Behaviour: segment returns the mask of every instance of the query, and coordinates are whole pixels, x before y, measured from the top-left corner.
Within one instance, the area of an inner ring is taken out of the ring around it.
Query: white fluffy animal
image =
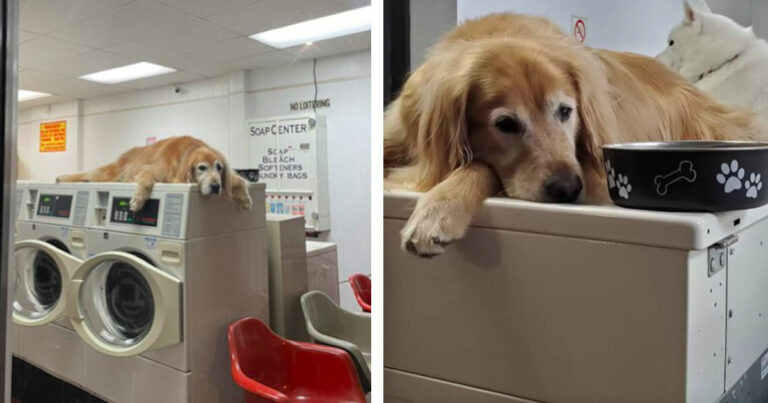
[[[758,114],[763,121],[768,121],[768,43],[756,37],[751,27],[743,27],[727,17],[713,13],[703,0],[685,0],[684,5],[685,15],[683,21],[673,28],[669,36],[667,48],[657,56],[657,59],[679,73],[701,90],[710,94],[719,102],[752,110]]]

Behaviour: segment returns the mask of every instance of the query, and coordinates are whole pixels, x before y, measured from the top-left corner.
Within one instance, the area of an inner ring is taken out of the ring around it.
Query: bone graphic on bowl
[[[659,175],[654,178],[654,182],[657,186],[656,190],[658,195],[662,196],[666,194],[670,185],[680,180],[684,180],[690,183],[694,182],[697,176],[696,172],[693,168],[693,162],[685,160],[687,161],[681,161],[677,170],[671,172],[665,175]]]

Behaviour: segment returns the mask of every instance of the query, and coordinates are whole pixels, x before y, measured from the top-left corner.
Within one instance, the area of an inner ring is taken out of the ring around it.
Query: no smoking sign
[[[587,25],[588,19],[585,17],[574,16],[572,18],[572,33],[575,39],[581,43],[585,43],[587,35]]]

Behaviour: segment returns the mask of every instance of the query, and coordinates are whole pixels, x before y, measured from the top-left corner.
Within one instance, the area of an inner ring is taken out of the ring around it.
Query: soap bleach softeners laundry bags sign
[[[250,166],[259,168],[259,180],[267,185],[266,207],[269,214],[284,214],[305,217],[307,229],[313,231],[323,231],[328,229],[327,169],[325,117],[312,114],[283,117],[275,117],[251,120],[247,125],[249,138]]]

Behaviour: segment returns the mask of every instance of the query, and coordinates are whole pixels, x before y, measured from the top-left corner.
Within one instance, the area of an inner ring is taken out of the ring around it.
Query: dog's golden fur
[[[204,194],[218,193],[221,189],[242,209],[250,209],[252,205],[245,180],[236,174],[230,167],[223,155],[200,140],[187,136],[164,139],[148,146],[135,147],[122,154],[115,162],[85,173],[59,176],[56,182],[135,182],[139,185],[131,201],[130,208],[134,211],[139,211],[150,196],[154,183],[197,183]]]
[[[635,54],[591,49],[575,41],[546,19],[512,14],[496,14],[465,23],[443,37],[423,64],[411,74],[398,98],[389,107],[385,115],[384,153],[385,185],[427,192],[420,200],[403,233],[403,247],[423,257],[441,253],[445,244],[463,236],[475,211],[486,197],[502,193],[512,197],[536,201],[549,201],[544,184],[554,175],[566,174],[578,177],[585,188],[579,200],[607,200],[600,145],[617,142],[710,139],[758,139],[766,134],[749,112],[722,106],[654,59]],[[498,116],[512,116],[519,121],[518,135],[509,135],[498,127]],[[565,113],[572,107],[573,115]]]

